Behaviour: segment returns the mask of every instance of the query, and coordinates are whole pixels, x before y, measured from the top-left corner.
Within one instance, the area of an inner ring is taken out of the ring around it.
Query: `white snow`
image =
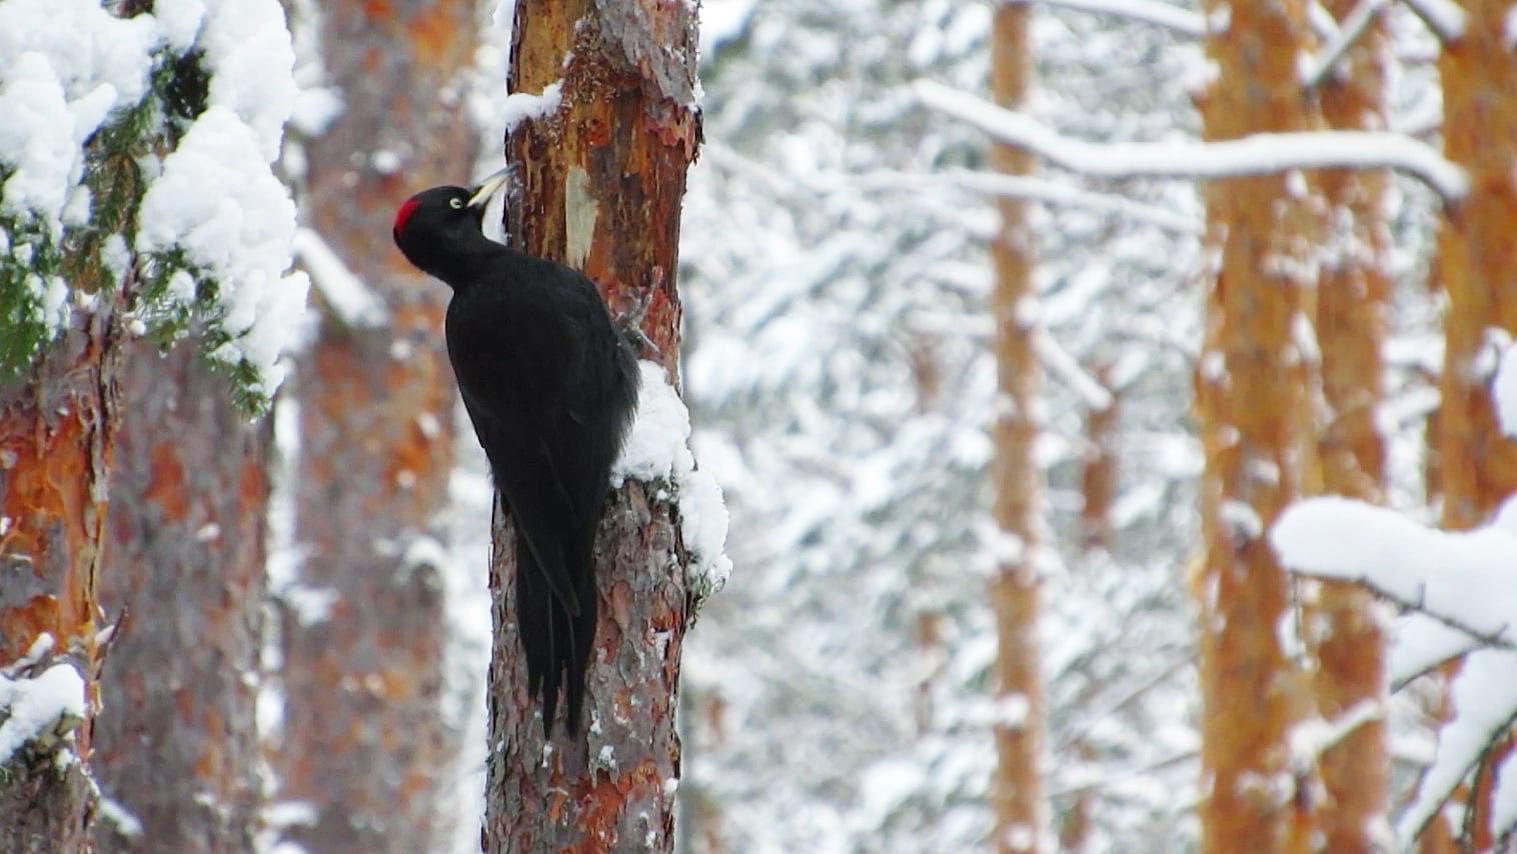
[[[1396,822],[1397,836],[1408,845],[1428,819],[1435,814],[1493,741],[1506,731],[1517,708],[1517,654],[1508,650],[1484,649],[1466,655],[1460,672],[1449,689],[1453,716],[1440,730],[1436,757],[1421,779],[1415,798]],[[1497,800],[1510,809],[1511,792],[1497,794]]]
[[[1502,351],[1492,384],[1491,391],[1494,397],[1497,418],[1503,434],[1509,437],[1517,437],[1517,345],[1509,345]]]
[[[315,230],[308,228],[298,228],[293,239],[293,251],[323,299],[344,325],[352,327],[370,327],[382,325],[387,321],[388,312],[382,299],[366,286],[348,267]]]
[[[1451,0],[1406,0],[1406,5],[1445,43],[1457,40],[1463,34],[1467,21],[1467,16],[1464,10]]]
[[[688,408],[665,378],[662,366],[646,360],[640,362],[641,384],[638,411],[611,477],[618,487],[628,477],[644,481],[668,481],[676,488],[682,537],[693,558],[687,570],[687,585],[700,599],[723,588],[733,565],[724,551],[729,518],[719,486],[709,472],[698,468],[688,443],[691,431]]]
[[[562,80],[546,86],[540,95],[520,92],[511,93],[499,107],[500,116],[507,134],[522,121],[543,119],[558,110],[561,104]]]
[[[207,104],[231,110],[251,128],[266,162],[273,162],[278,156],[285,123],[292,113],[297,93],[293,75],[294,52],[281,5],[275,0],[205,0],[208,15],[199,41],[211,74]]]
[[[128,839],[139,839],[145,830],[139,818],[118,801],[102,794],[98,803],[101,818],[115,826],[116,830]]]
[[[19,748],[67,719],[83,720],[85,689],[83,681],[72,665],[59,662],[33,678],[14,678],[0,675],[0,708],[7,711],[8,716],[0,726],[0,765],[6,764]]]
[[[74,216],[80,212],[77,186],[83,174],[84,156],[81,145],[116,110],[136,104],[145,95],[152,56],[160,37],[153,17],[145,15],[126,20],[111,14],[94,0],[8,0],[0,5],[0,116],[0,165],[12,173],[4,184],[2,210],[25,219],[37,218],[57,237],[64,223],[66,206],[75,198]]]
[[[1443,531],[1421,525],[1392,510],[1341,497],[1317,497],[1293,504],[1284,511],[1269,533],[1270,541],[1284,566],[1308,575],[1360,582],[1386,598],[1472,632],[1489,641],[1517,645],[1517,628],[1511,624],[1517,612],[1517,535],[1497,526],[1462,532]]]
[[[1308,574],[1356,581],[1413,612],[1396,624],[1390,664],[1392,680],[1401,682],[1463,652],[1463,663],[1449,690],[1454,717],[1440,729],[1436,755],[1420,781],[1416,797],[1397,822],[1397,835],[1407,843],[1439,809],[1496,737],[1507,729],[1517,712],[1517,634],[1510,623],[1517,612],[1517,535],[1512,524],[1513,502],[1507,501],[1491,525],[1466,532],[1449,532],[1424,527],[1394,511],[1339,497],[1309,498],[1288,508],[1270,532],[1271,541],[1285,566]],[[1517,815],[1517,787],[1502,786],[1495,799],[1509,821]]]
[[[1091,143],[1065,136],[1025,114],[1007,110],[974,95],[928,80],[918,80],[913,88],[924,104],[971,124],[1003,142],[1030,150],[1052,163],[1090,177],[1126,178],[1147,177],[1206,179],[1282,173],[1294,169],[1390,167],[1407,172],[1428,184],[1448,201],[1458,201],[1468,192],[1468,177],[1464,170],[1427,144],[1396,133],[1364,131],[1316,131],[1293,133],[1263,133],[1232,140],[1207,142]]]
[[[142,202],[137,249],[148,254],[182,247],[191,263],[201,266],[220,284],[219,303],[224,312],[223,327],[234,339],[211,357],[230,363],[246,360],[259,372],[262,393],[272,394],[282,380],[286,369],[277,363],[298,329],[310,280],[302,271],[286,275],[295,231],[295,206],[261,154],[254,130],[228,109],[213,105],[194,122],[177,149],[164,160],[162,173],[150,186]]]

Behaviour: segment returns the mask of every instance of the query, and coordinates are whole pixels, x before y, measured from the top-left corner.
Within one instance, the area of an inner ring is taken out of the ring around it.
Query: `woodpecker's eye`
[[[454,209],[462,209],[464,205],[463,200],[455,197],[449,200],[450,207]]]

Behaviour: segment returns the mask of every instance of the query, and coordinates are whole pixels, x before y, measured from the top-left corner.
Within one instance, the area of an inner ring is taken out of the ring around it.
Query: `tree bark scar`
[[[571,166],[565,181],[565,215],[566,264],[577,269],[583,269],[592,247],[599,206],[589,187],[590,180],[587,171],[577,166]]]

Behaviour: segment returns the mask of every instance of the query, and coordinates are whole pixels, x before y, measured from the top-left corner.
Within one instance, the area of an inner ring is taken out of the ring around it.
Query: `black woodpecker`
[[[545,737],[552,736],[560,688],[564,688],[569,733],[578,733],[597,616],[593,547],[603,505],[610,490],[610,470],[623,444],[636,404],[639,377],[634,351],[615,325],[594,284],[581,273],[564,265],[519,252],[482,235],[484,206],[509,178],[505,169],[473,189],[445,185],[419,193],[400,205],[393,224],[394,243],[415,267],[451,286],[453,294],[446,313],[446,345],[465,407],[487,457],[499,496],[515,522],[517,622],[527,665],[529,695],[540,697]]]

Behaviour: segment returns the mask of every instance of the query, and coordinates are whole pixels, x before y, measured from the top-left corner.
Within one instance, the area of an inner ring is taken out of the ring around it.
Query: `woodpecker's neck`
[[[482,233],[472,232],[452,240],[425,265],[421,265],[425,272],[443,281],[459,293],[465,292],[490,271],[499,269],[510,264],[518,253],[501,244],[484,237]]]

